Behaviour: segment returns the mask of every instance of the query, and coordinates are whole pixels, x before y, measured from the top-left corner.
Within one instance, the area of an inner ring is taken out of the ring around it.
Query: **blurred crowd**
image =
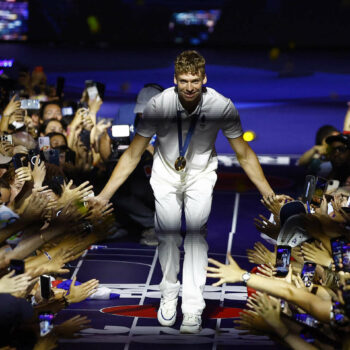
[[[133,132],[148,100],[163,89],[158,84],[148,84],[139,93],[132,116],[125,119],[120,114],[118,123],[97,117],[103,102],[104,86],[88,80],[79,102],[66,100],[64,96],[64,80],[60,78],[55,86],[49,86],[42,67],[36,67],[31,71],[21,70],[17,80],[2,81],[0,85],[0,304],[0,349],[52,349],[56,347],[58,339],[75,337],[78,332],[90,326],[87,317],[77,316],[60,324],[51,325],[53,316],[69,305],[90,298],[118,298],[113,292],[100,286],[97,279],[78,282],[72,273],[69,263],[77,259],[94,244],[137,232],[136,239],[143,244],[154,246],[158,244],[154,231],[154,199],[149,181],[152,166],[153,140],[133,174],[115,195],[117,199],[106,205],[94,200],[94,195],[100,192],[123,151],[131,141]],[[270,214],[254,219],[262,238],[247,253],[249,262],[257,265],[249,271],[242,269],[229,254],[226,265],[210,258],[208,277],[220,279],[214,284],[245,282],[248,289],[247,307],[236,321],[237,328],[250,334],[268,335],[276,342],[295,349],[350,349],[349,329],[350,309],[350,134],[350,112],[347,112],[342,133],[329,124],[320,128],[316,136],[316,144],[300,158],[299,165],[304,166],[307,175],[303,193],[297,199],[284,195],[263,198],[262,202]]]

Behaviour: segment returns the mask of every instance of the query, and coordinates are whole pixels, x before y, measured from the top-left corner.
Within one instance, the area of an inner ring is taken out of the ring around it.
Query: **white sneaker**
[[[173,326],[176,320],[177,311],[176,310],[178,299],[166,300],[168,299],[161,298],[160,305],[159,309],[158,310],[157,316],[159,323],[163,326]]]
[[[180,328],[180,333],[185,334],[195,334],[200,333],[202,329],[201,324],[202,323],[201,316],[194,314],[185,313],[183,317],[183,321]]]

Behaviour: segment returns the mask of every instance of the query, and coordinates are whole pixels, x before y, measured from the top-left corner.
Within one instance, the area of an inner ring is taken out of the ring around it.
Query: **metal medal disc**
[[[177,158],[175,162],[175,169],[178,171],[183,171],[185,169],[186,165],[186,159],[182,156],[181,156]]]

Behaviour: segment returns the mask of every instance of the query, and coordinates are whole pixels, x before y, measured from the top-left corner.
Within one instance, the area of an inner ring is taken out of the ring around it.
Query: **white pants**
[[[169,299],[177,298],[180,288],[178,277],[180,262],[180,253],[179,248],[182,242],[182,237],[180,233],[181,225],[182,208],[184,208],[186,223],[186,236],[184,242],[184,253],[182,296],[182,312],[200,315],[205,307],[203,292],[206,280],[207,253],[208,247],[206,240],[206,225],[211,208],[213,190],[217,177],[216,172],[212,171],[210,173],[202,174],[190,178],[175,184],[157,176],[152,175],[151,182],[155,197],[155,230],[159,240],[158,253],[163,275],[160,287],[162,297]]]

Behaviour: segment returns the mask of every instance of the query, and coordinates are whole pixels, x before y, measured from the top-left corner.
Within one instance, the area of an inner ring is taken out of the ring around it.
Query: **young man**
[[[205,305],[203,294],[206,278],[207,255],[206,226],[211,207],[212,193],[216,180],[217,158],[215,150],[215,142],[219,129],[222,129],[245,171],[262,195],[275,195],[264,176],[256,155],[242,137],[242,130],[239,115],[232,102],[212,89],[203,86],[207,81],[204,58],[197,51],[185,51],[176,58],[174,82],[176,87],[169,88],[152,98],[147,105],[138,126],[134,140],[119,161],[103,191],[98,196],[98,200],[109,200],[113,194],[126,179],[135,167],[153,135],[157,135],[151,181],[156,203],[155,228],[159,241],[159,258],[163,274],[160,288],[162,296],[157,320],[164,326],[171,326],[175,323],[177,302],[180,286],[178,278],[180,256],[179,247],[183,241],[180,233],[182,208],[184,208],[186,223],[186,235],[184,243],[185,253],[183,271],[182,298],[182,311],[184,315],[180,333],[198,333],[201,329],[201,315]]]

